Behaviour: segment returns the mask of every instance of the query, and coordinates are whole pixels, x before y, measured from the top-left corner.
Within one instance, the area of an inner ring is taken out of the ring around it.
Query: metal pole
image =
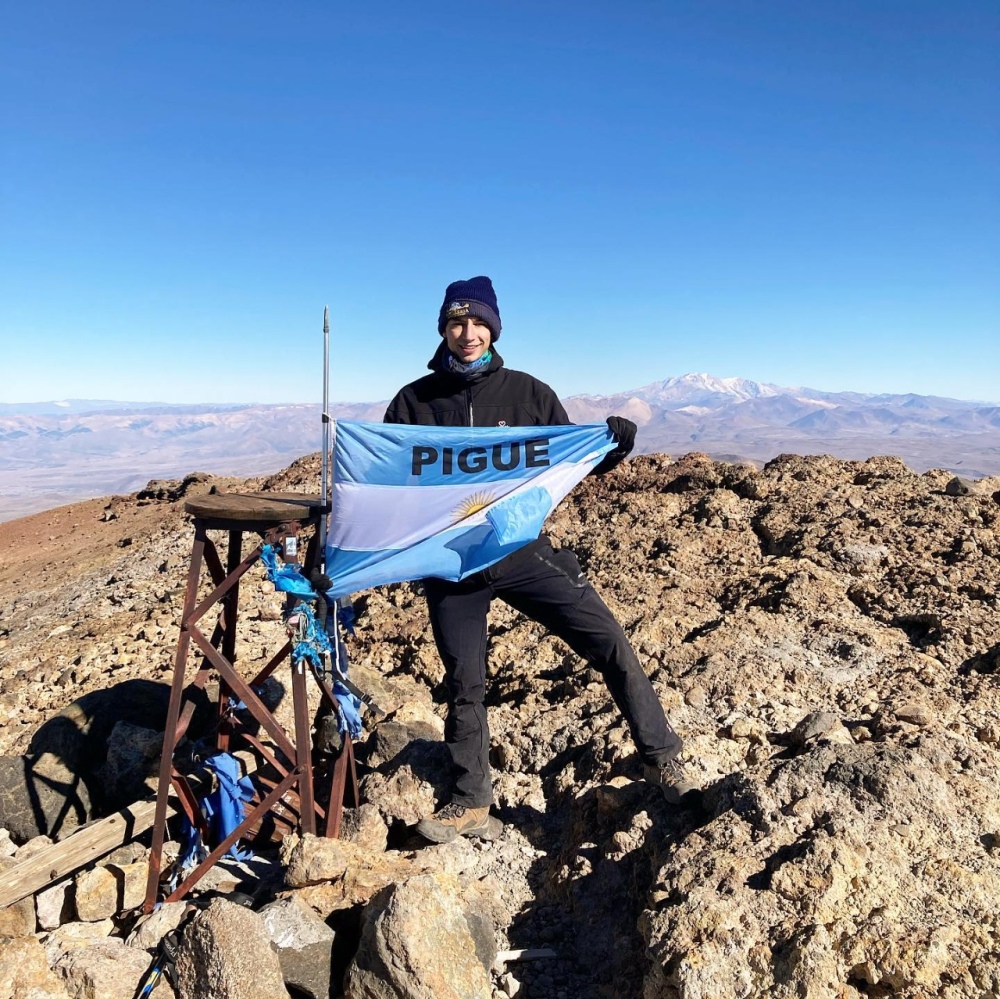
[[[320,546],[319,559],[321,565],[325,571],[329,496],[329,461],[330,439],[329,394],[329,311],[328,306],[324,306],[323,326],[324,344],[323,378],[322,429],[321,487],[323,506],[320,522]]]

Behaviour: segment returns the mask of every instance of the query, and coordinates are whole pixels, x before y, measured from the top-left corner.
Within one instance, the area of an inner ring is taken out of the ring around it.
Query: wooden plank
[[[154,799],[138,802],[122,811],[77,829],[66,839],[41,849],[37,853],[7,869],[0,884],[0,909],[37,892],[129,842],[152,826],[156,804]],[[170,812],[177,808],[171,802]]]
[[[123,810],[79,828],[65,839],[50,845],[4,871],[0,886],[0,909],[5,908],[90,864],[121,846],[134,840],[153,825],[157,799],[152,798],[135,803]],[[207,793],[212,783],[212,776],[204,769],[188,776],[188,781],[197,793]],[[247,775],[257,770],[257,760],[240,752],[239,756]],[[176,795],[171,787],[168,803],[168,816],[177,811]]]

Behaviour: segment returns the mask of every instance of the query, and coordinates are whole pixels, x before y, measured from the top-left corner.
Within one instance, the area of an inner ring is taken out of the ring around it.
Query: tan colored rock
[[[60,958],[70,951],[82,947],[87,947],[107,939],[115,932],[116,928],[113,920],[109,918],[98,922],[67,922],[43,936],[43,942],[50,966],[54,967]]]
[[[143,917],[134,928],[127,940],[128,945],[149,951],[155,951],[163,937],[179,925],[187,912],[188,902],[183,900],[163,904],[151,913]]]
[[[344,809],[340,838],[350,841],[367,850],[380,853],[386,849],[388,833],[388,828],[379,811],[373,804],[367,802],[355,809]]]
[[[423,818],[433,813],[435,806],[434,790],[431,785],[415,776],[410,767],[405,765],[389,775],[374,772],[366,775],[361,782],[364,798],[376,806],[387,822],[398,820],[408,825],[414,825]]]
[[[278,955],[272,948],[263,920],[258,913],[218,897],[194,916],[184,931],[177,953],[176,965],[179,999],[272,999],[288,999],[288,993],[284,985]]]
[[[491,999],[492,989],[489,970],[496,955],[495,942],[491,948],[483,938],[483,927],[463,911],[460,886],[448,875],[425,875],[389,887],[369,903],[363,917],[361,944],[347,974],[344,991],[348,999],[380,999],[389,995],[405,999]]]
[[[323,887],[323,894],[313,893],[314,898],[323,897],[327,912],[365,902],[387,885],[426,871],[428,867],[419,854],[408,856],[394,851],[376,852],[347,841],[307,835],[287,841],[288,846],[283,848],[282,858],[286,868],[286,882],[290,888],[301,889],[311,885]]]
[[[934,722],[934,714],[927,704],[919,702],[909,702],[894,708],[895,715],[901,721],[924,727]]]
[[[41,944],[32,936],[14,939],[6,938],[0,941],[0,995],[14,999],[71,999],[65,984],[49,967],[45,952]]]
[[[118,882],[115,876],[108,868],[99,866],[81,871],[75,878],[75,903],[77,918],[83,921],[98,921],[114,915],[119,909],[119,893]]]
[[[126,947],[122,939],[110,938],[86,946],[74,947],[63,954],[54,965],[54,969],[66,982],[70,995],[77,999],[133,999],[138,985],[151,963],[147,953]],[[170,995],[169,985],[165,997]]]
[[[72,894],[73,880],[66,878],[37,893],[34,897],[38,927],[42,930],[54,930],[64,923],[73,918],[74,909]]]
[[[392,715],[392,720],[407,725],[424,724],[435,730],[442,739],[444,735],[444,720],[435,710],[432,704],[424,700],[409,700],[399,706]]]
[[[117,902],[118,911],[122,911],[135,909],[143,904],[145,897],[148,873],[148,863],[144,860],[136,862],[121,864],[107,864],[107,868],[115,879],[118,891]]]

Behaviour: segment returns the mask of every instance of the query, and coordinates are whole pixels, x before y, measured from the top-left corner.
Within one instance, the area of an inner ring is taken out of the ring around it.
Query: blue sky
[[[446,282],[485,272],[493,277],[505,326],[499,347],[508,365],[530,371],[564,394],[616,392],[693,370],[831,390],[916,392],[1000,401],[1000,7],[992,0],[787,2],[635,0],[612,2],[270,2],[40,2],[8,5],[0,34],[0,322],[4,376],[0,401],[95,398],[205,402],[319,400],[322,308],[329,303],[334,331],[331,398],[377,401],[420,374],[437,343],[436,316]]]

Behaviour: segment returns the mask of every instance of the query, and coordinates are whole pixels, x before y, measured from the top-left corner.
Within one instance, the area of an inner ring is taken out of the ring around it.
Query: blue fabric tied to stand
[[[301,603],[294,610],[305,622],[300,632],[301,637],[292,648],[291,657],[294,665],[307,662],[318,671],[324,670],[324,652],[343,674],[347,674],[347,651],[336,632],[336,622],[340,620],[348,630],[353,632],[353,608],[341,607],[316,590],[296,566],[288,565],[279,566],[274,546],[264,544],[261,551],[261,559],[266,569],[268,578],[279,592],[288,593],[303,600],[325,600],[328,607],[326,632],[320,627],[314,609],[307,603]],[[358,739],[362,733],[361,708],[363,702],[334,677],[332,688],[339,707],[338,716],[338,728],[341,733],[349,733],[352,739]]]
[[[215,842],[220,843],[230,835],[244,819],[244,803],[251,801],[255,790],[249,777],[239,777],[239,762],[232,754],[220,753],[205,759],[204,764],[217,778],[219,787],[201,800],[201,809],[206,819]],[[208,854],[196,827],[184,815],[182,826],[182,849],[177,868],[182,871],[197,865]],[[245,861],[253,856],[252,850],[239,848],[238,841],[232,844],[224,855],[238,861]]]
[[[311,607],[304,603],[295,609],[305,619],[304,637],[293,646],[291,654],[294,664],[305,660],[320,671],[324,669],[323,654],[325,651],[346,675],[347,651],[334,633],[333,639],[338,644],[335,651],[330,636],[322,630]],[[353,740],[359,738],[363,730],[360,714],[362,702],[334,677],[333,692],[339,705],[338,727],[341,732],[348,732]],[[327,621],[332,622],[335,616],[331,612]]]
[[[265,565],[268,577],[278,591],[291,594],[304,599],[317,599],[319,595],[309,581],[296,566],[286,564],[279,567],[275,550],[270,544],[264,544],[261,550],[261,560]]]

